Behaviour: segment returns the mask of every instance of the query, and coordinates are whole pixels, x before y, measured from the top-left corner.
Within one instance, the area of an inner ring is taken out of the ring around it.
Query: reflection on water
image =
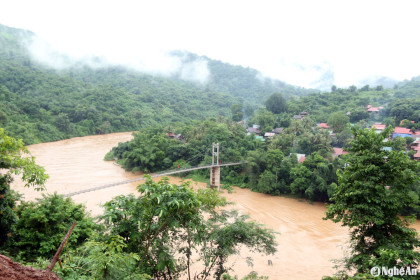
[[[256,193],[246,189],[234,188],[234,192],[230,194],[224,194],[228,200],[236,203],[229,208],[238,209],[242,212],[250,215],[252,219],[264,224],[281,234],[277,235],[278,251],[274,256],[264,256],[247,252],[243,250],[240,255],[232,258],[231,262],[235,263],[234,273],[243,276],[254,270],[261,275],[267,275],[272,279],[320,279],[324,275],[330,275],[334,273],[332,260],[343,256],[342,246],[348,238],[348,230],[330,221],[324,221],[325,206],[320,203],[310,204],[293,199]],[[111,148],[119,143],[132,139],[131,133],[116,133],[114,134],[81,137],[55,142],[31,145],[29,149],[39,165],[44,166],[50,177],[46,185],[48,193],[56,193],[64,194],[92,187],[135,178],[141,175],[125,171],[111,162],[103,162],[103,157]],[[135,193],[138,183],[131,183],[97,191],[82,194],[72,197],[76,202],[85,204],[88,210],[95,216],[101,213],[102,209],[99,205],[118,195],[123,194]],[[24,194],[25,199],[30,200],[40,197],[42,193],[23,187],[21,180],[17,180],[11,185],[14,189]],[[254,258],[254,267],[248,267],[245,259],[246,255]],[[174,183],[180,183],[182,179],[171,177],[170,181]],[[416,230],[420,230],[420,222],[415,223]],[[204,183],[193,183],[200,188]]]

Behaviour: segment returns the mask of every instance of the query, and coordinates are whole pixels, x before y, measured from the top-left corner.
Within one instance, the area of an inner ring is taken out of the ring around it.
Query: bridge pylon
[[[219,143],[213,143],[212,152],[212,166],[210,169],[210,187],[215,188],[217,187],[218,191],[220,191],[220,179],[219,152]]]

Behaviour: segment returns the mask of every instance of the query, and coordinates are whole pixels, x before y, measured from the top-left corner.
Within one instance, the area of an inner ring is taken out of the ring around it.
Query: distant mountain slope
[[[57,140],[75,136],[131,130],[137,130],[143,127],[158,124],[166,126],[178,122],[189,122],[210,117],[229,116],[231,104],[244,103],[256,106],[260,106],[267,96],[274,92],[283,92],[287,95],[301,95],[311,91],[293,87],[278,81],[260,80],[258,71],[238,66],[234,66],[195,55],[178,52],[172,55],[183,56],[182,63],[189,63],[200,60],[205,60],[211,73],[208,83],[201,83],[183,79],[181,73],[176,73],[169,77],[146,74],[120,66],[104,65],[101,58],[93,58],[90,64],[82,61],[73,61],[68,57],[58,53],[50,52],[48,59],[63,64],[68,63],[69,67],[58,69],[50,67],[36,59],[29,53],[28,48],[37,36],[32,32],[0,25],[0,125],[6,128],[12,136],[23,138],[26,143],[33,143]],[[91,63],[96,63],[94,67],[90,67]]]
[[[232,65],[218,60],[214,60],[204,56],[199,56],[191,53],[183,52],[173,52],[173,54],[182,57],[183,61],[191,63],[192,61],[203,60],[208,61],[208,65],[211,75],[210,79],[205,85],[206,89],[228,93],[236,97],[240,97],[244,102],[251,103],[262,104],[268,96],[274,93],[283,93],[286,97],[293,96],[301,96],[319,91],[293,86],[281,81],[263,76],[260,72],[255,69]]]

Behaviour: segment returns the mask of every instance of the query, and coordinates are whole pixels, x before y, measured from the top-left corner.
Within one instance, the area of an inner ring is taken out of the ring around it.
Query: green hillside
[[[7,27],[0,24],[0,125],[6,128],[12,136],[24,139],[26,144],[57,140],[75,136],[135,130],[157,124],[165,126],[180,122],[184,123],[213,117],[230,115],[230,106],[234,104],[250,105],[254,107],[260,106],[266,97],[274,92],[283,92],[288,95],[301,95],[311,91],[294,87],[278,81],[262,81],[257,78],[258,71],[179,52],[172,55],[184,56],[184,63],[196,59],[206,59],[211,73],[210,81],[205,84],[185,81],[175,74],[171,77],[166,77],[142,73],[119,66],[90,67],[72,62],[72,67],[59,70],[48,67],[32,58],[26,47],[36,35],[31,32]],[[60,54],[54,54],[51,58],[61,61],[71,60]]]

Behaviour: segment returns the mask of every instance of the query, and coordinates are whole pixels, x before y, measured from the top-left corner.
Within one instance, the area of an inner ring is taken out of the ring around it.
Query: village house
[[[264,138],[273,138],[276,134],[273,132],[267,132],[264,134]]]
[[[284,129],[285,128],[276,128],[272,130],[273,133],[278,134],[282,133]]]
[[[256,128],[252,127],[248,127],[247,130],[247,135],[253,134],[258,135],[262,132]]]
[[[420,130],[418,130],[412,134],[412,138],[414,138],[416,140],[420,140]]]
[[[414,142],[411,144],[411,148],[415,151],[417,152],[413,155],[414,160],[420,161],[420,138],[416,138]],[[417,134],[417,131],[416,132]]]
[[[412,137],[412,133],[413,134],[410,129],[402,127],[396,127],[394,130],[392,137],[394,138],[397,137]]]
[[[325,129],[329,129],[330,128],[327,123],[319,123],[318,125],[317,123],[317,127]]]
[[[370,112],[374,112],[374,113],[378,112],[383,109],[385,108],[383,106],[375,107],[371,106],[373,105],[367,105],[367,110],[365,111]]]
[[[301,112],[299,115],[295,115],[294,114],[293,119],[300,120],[305,119],[303,118],[307,116],[310,114],[306,111]]]
[[[343,155],[344,154],[348,154],[348,152],[343,150],[342,148],[334,147],[333,146],[333,151],[332,156],[334,160],[337,157],[339,157]]]
[[[306,156],[307,155],[303,154],[296,153],[297,158],[298,162],[298,164],[302,163],[306,158]],[[289,159],[291,157],[293,153],[290,153],[289,155]]]
[[[376,133],[381,133],[386,127],[386,125],[385,124],[381,124],[377,123],[378,124],[374,124],[373,123],[372,128],[375,128]]]

